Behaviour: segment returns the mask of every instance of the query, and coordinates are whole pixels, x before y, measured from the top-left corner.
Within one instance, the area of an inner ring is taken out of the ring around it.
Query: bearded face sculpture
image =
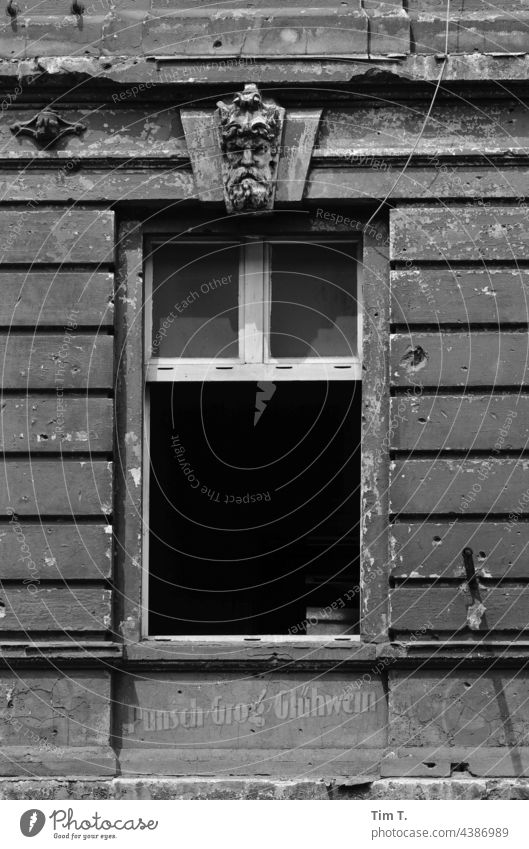
[[[218,109],[225,200],[227,212],[269,210],[273,209],[279,150],[283,125],[284,109],[270,103],[264,103],[255,84],[248,84],[241,93],[236,94],[232,104],[228,106],[222,102],[217,103]]]

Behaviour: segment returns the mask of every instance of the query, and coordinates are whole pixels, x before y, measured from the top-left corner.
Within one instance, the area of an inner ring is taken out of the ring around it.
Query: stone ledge
[[[403,55],[399,57],[336,55],[315,59],[308,56],[244,57],[234,55],[215,58],[199,55],[192,60],[156,55],[145,57],[110,56],[99,58],[68,55],[22,60],[0,58],[0,87],[11,94],[11,99],[6,95],[5,102],[23,101],[45,87],[66,89],[76,85],[77,103],[86,98],[82,83],[90,83],[90,100],[110,88],[117,98],[113,103],[121,102],[120,93],[125,92],[128,104],[145,100],[167,99],[168,90],[198,91],[200,86],[209,87],[238,86],[249,81],[262,85],[285,88],[285,95],[293,85],[314,84],[369,85],[370,89],[386,91],[390,87],[438,81],[442,66],[441,55]],[[449,55],[443,74],[444,83],[477,83],[490,93],[489,81],[526,84],[529,77],[529,54],[504,54],[460,53]]]
[[[0,799],[37,800],[165,800],[354,800],[522,800],[529,799],[529,782],[514,779],[508,780],[463,779],[425,780],[408,779],[381,780],[360,784],[339,782],[331,780],[322,781],[296,780],[285,781],[255,778],[243,779],[164,778],[96,780],[50,778],[38,780],[32,779],[0,779]]]
[[[301,16],[298,8],[269,6],[262,9],[246,8],[176,10],[168,9],[112,11],[108,14],[82,15],[82,21],[73,15],[18,14],[15,20],[0,24],[0,55],[9,58],[24,58],[67,54],[97,56],[116,54],[140,56],[156,53],[189,56],[206,54],[215,59],[227,54],[248,55],[279,55],[288,52],[298,55],[331,55],[336,52],[349,53],[367,52],[369,19],[358,0],[356,8],[333,7],[305,9]],[[395,50],[407,46],[397,31]]]
[[[55,9],[41,10],[42,2],[22,8],[14,19],[0,24],[0,55],[11,58],[73,54],[98,57],[111,54],[137,56],[160,54],[186,56],[206,54],[215,59],[229,54],[281,56],[287,53],[302,56],[365,53],[375,54],[422,53],[455,52],[525,52],[529,45],[527,9],[518,0],[505,0],[501,7],[491,8],[477,0],[470,3],[454,2],[447,25],[443,8],[431,0],[410,0],[405,7],[402,0],[356,0],[351,3],[326,3],[300,10],[296,3],[284,7],[274,3],[255,10],[249,3],[215,8],[178,9],[166,7],[126,8],[126,3],[104,15],[95,4],[89,5],[81,19],[71,14],[48,14]]]

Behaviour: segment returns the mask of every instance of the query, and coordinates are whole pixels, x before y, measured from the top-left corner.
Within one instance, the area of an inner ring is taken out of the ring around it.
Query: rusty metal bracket
[[[462,553],[466,577],[466,587],[470,595],[470,602],[467,606],[466,618],[468,627],[472,630],[479,630],[486,622],[485,618],[486,608],[482,602],[481,595],[481,589],[478,575],[475,568],[472,548],[465,547]]]

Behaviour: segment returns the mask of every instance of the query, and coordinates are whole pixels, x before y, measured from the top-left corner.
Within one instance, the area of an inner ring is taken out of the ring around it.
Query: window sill
[[[124,646],[124,658],[126,662],[143,663],[199,668],[203,667],[209,670],[215,667],[221,669],[245,666],[257,670],[261,668],[291,671],[293,665],[309,668],[316,667],[341,668],[345,665],[359,666],[376,660],[377,648],[374,644],[363,644],[358,635],[347,639],[316,637],[299,637],[295,638],[263,636],[257,639],[231,638],[186,638],[150,639]]]
[[[153,643],[177,643],[184,645],[191,643],[209,644],[236,643],[243,645],[250,643],[267,644],[272,643],[293,645],[303,643],[315,643],[331,645],[336,642],[347,643],[359,643],[361,639],[360,635],[315,635],[273,635],[266,635],[244,636],[240,635],[230,636],[210,636],[206,635],[198,636],[155,636],[146,638],[144,642]]]

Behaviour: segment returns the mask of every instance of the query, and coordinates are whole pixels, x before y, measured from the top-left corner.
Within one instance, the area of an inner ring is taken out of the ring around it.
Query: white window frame
[[[334,635],[323,639],[321,635],[260,634],[256,635],[158,635],[149,633],[149,554],[150,410],[149,384],[161,382],[204,381],[289,381],[362,380],[363,324],[363,308],[362,241],[358,238],[333,237],[330,233],[291,234],[279,237],[273,235],[251,236],[236,242],[228,236],[186,238],[179,235],[166,235],[149,232],[146,242],[144,332],[144,415],[143,419],[144,449],[142,548],[143,552],[141,634],[143,640],[158,642],[215,643],[265,642],[284,643],[361,642],[361,634]],[[271,309],[271,281],[270,264],[264,261],[265,245],[274,242],[305,242],[356,245],[357,276],[357,357],[347,357],[267,360],[267,346]],[[166,246],[174,243],[176,252],[179,245],[190,244],[239,244],[245,247],[241,252],[239,270],[239,358],[219,358],[200,361],[196,358],[156,358],[151,356],[152,335],[153,258],[155,245]],[[247,346],[252,321],[261,334],[263,349],[261,354],[258,346]],[[252,311],[248,293],[254,297],[254,303],[262,304],[261,308]],[[254,279],[255,286],[245,287],[247,276]]]
[[[360,240],[333,238],[326,234],[312,234],[301,239],[298,233],[291,236],[249,237],[236,242],[228,238],[197,238],[193,239],[153,236],[149,239],[145,275],[145,382],[209,381],[214,380],[247,381],[314,380],[349,380],[360,381],[362,377],[362,331],[363,321]],[[268,245],[272,243],[296,243],[357,244],[357,356],[289,358],[273,359],[269,353],[269,337],[271,314],[271,268]],[[198,244],[240,244],[242,249],[239,267],[239,358],[161,358],[151,356],[152,325],[153,257],[156,245],[163,246],[174,244],[176,252],[179,245]]]

